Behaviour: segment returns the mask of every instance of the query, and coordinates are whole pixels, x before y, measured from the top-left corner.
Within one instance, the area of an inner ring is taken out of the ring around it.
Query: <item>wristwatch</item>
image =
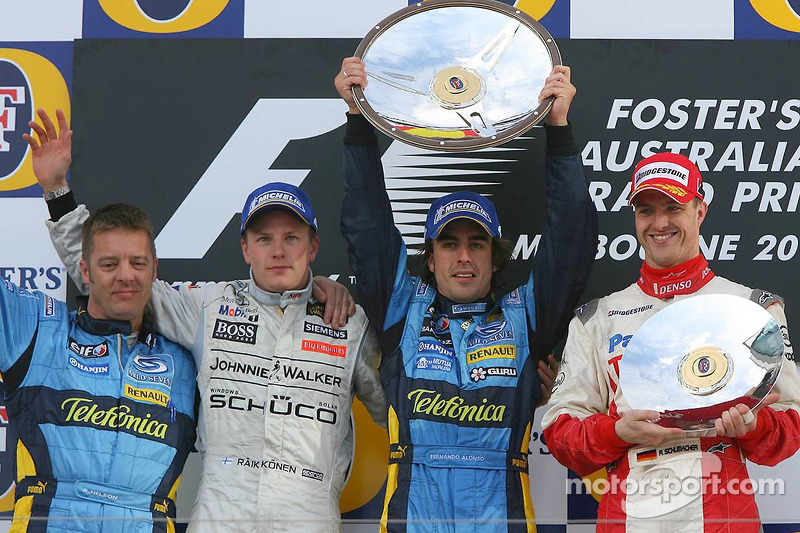
[[[43,195],[45,201],[48,201],[56,199],[65,195],[71,191],[70,187],[68,185],[64,185],[55,189],[51,191],[45,192]]]

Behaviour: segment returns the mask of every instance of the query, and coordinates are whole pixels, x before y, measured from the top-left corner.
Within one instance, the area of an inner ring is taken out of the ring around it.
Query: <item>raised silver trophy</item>
[[[659,411],[659,425],[690,430],[711,429],[723,411],[740,403],[754,409],[771,390],[779,374],[784,357],[784,342],[779,326],[770,313],[756,303],[744,298],[730,295],[715,294],[697,296],[676,302],[655,314],[638,329],[625,350],[620,365],[620,388],[631,408]]]
[[[374,26],[357,47],[355,55],[365,60],[369,84],[366,89],[354,86],[355,101],[362,113],[374,126],[388,135],[409,144],[436,150],[453,151],[473,150],[500,144],[525,132],[543,119],[551,107],[551,98],[539,104],[538,96],[554,66],[561,63],[561,56],[553,38],[539,23],[521,10],[494,0],[432,0],[411,5],[396,12]]]

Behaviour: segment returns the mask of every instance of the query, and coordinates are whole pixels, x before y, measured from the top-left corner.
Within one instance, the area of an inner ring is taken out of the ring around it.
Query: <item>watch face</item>
[[[543,119],[551,107],[551,98],[539,104],[538,96],[554,66],[561,63],[560,53],[552,37],[538,22],[520,10],[494,0],[432,0],[412,5],[398,11],[374,26],[358,46],[355,54],[365,61],[369,83],[367,89],[353,88],[357,104],[367,119],[386,134],[409,144],[437,150],[472,150],[500,144],[525,132]]]

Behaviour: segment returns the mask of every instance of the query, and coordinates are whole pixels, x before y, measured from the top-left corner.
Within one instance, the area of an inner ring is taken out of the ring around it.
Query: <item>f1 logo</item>
[[[292,139],[305,139],[335,129],[344,123],[340,100],[335,99],[262,99],[257,102],[155,240],[160,258],[202,258],[211,247],[233,214],[241,211],[241,201],[249,192],[268,181],[282,181],[299,186],[311,170],[293,169],[241,173],[241,168],[261,169],[269,166]],[[314,116],[316,121],[297,121],[296,116]],[[236,181],[229,178],[233,175],[240,176]],[[220,191],[227,191],[221,196]]]

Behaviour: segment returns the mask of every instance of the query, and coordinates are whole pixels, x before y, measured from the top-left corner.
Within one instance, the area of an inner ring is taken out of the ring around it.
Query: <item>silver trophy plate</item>
[[[538,22],[520,10],[493,0],[430,0],[401,9],[374,26],[357,47],[355,55],[365,60],[368,79],[368,88],[353,87],[356,103],[366,118],[386,134],[409,144],[436,150],[455,151],[473,150],[500,144],[523,133],[542,120],[550,109],[552,98],[539,103],[538,96],[554,66],[561,63],[561,56],[553,38]]]
[[[620,386],[624,396],[631,408],[659,411],[659,424],[688,430],[711,429],[722,412],[739,403],[754,409],[773,387],[784,359],[784,342],[779,326],[770,313],[759,305],[747,299],[730,295],[715,294],[697,296],[679,301],[656,313],[637,330],[624,352],[620,365]]]

